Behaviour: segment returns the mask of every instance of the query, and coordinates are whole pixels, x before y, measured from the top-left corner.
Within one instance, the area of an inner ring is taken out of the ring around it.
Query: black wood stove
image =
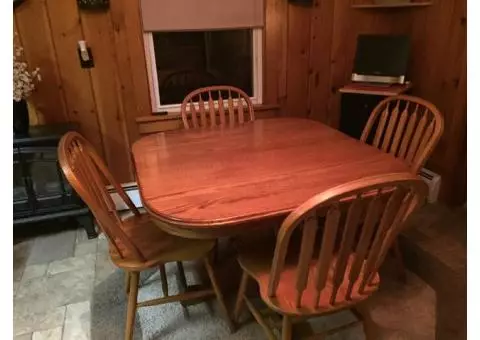
[[[84,227],[89,238],[97,237],[94,226],[92,216],[88,208],[71,187],[65,178],[59,166],[57,154],[57,147],[60,139],[66,132],[77,129],[76,124],[56,124],[30,127],[29,136],[14,136],[13,147],[13,220],[14,226],[22,224],[65,218],[74,218],[76,222]]]

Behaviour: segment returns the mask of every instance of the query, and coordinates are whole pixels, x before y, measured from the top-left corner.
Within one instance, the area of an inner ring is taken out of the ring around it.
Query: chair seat
[[[315,269],[316,261],[312,260],[309,270],[309,277],[306,289],[303,293],[301,303],[302,307],[298,309],[295,305],[297,263],[299,251],[289,251],[297,256],[292,257],[287,257],[284,269],[281,275],[275,297],[268,297],[268,288],[275,245],[272,241],[272,244],[263,244],[261,248],[256,246],[252,247],[239,247],[239,251],[238,260],[241,267],[245,271],[257,281],[262,299],[270,308],[280,313],[290,315],[318,315],[327,313],[353,305],[366,299],[379,288],[380,279],[377,273],[369,285],[367,285],[362,293],[359,292],[360,284],[361,280],[357,280],[353,287],[351,299],[346,299],[347,288],[349,284],[348,275],[345,276],[341,285],[338,291],[336,301],[334,305],[330,305],[330,298],[332,291],[335,265],[332,265],[328,274],[326,286],[321,292],[318,306],[315,300],[315,295],[316,291],[314,282],[316,267]],[[346,274],[354,259],[352,255],[348,261]],[[336,263],[335,257],[332,263]],[[298,242],[294,247],[299,246]]]
[[[203,257],[214,248],[215,240],[208,240],[188,239],[175,236],[162,231],[154,222],[149,214],[142,214],[139,216],[130,216],[123,220],[123,230],[127,236],[141,252],[146,261],[139,261],[117,237],[115,241],[118,245],[120,254],[115,247],[109,244],[110,254],[114,263],[121,268],[139,271],[163,263],[178,261],[192,261]]]

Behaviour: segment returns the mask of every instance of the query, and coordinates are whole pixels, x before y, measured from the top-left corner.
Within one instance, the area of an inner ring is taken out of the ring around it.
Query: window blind
[[[185,31],[248,28],[262,27],[264,24],[264,0],[141,0],[141,12],[144,31]]]

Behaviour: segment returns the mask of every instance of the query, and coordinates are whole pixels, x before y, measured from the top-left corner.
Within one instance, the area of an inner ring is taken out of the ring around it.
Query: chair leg
[[[362,322],[363,324],[365,336],[366,340],[376,340],[379,338],[377,332],[377,327],[374,321],[371,317],[370,312],[368,307],[365,303],[361,303],[353,308],[352,310]]]
[[[135,318],[137,306],[137,300],[139,277],[139,272],[132,272],[129,274],[130,278],[130,286],[128,299],[127,312],[125,331],[125,340],[131,340],[133,337],[133,331],[135,322]]]
[[[260,311],[259,312],[248,298],[244,296],[244,300],[250,312],[259,325],[262,327],[266,334],[268,339],[271,340],[276,340],[277,338],[274,334],[270,326],[266,321],[262,315]]]
[[[129,271],[125,271],[125,291],[127,296],[128,296],[130,288],[130,273]]]
[[[291,340],[292,338],[292,323],[290,317],[286,315],[283,316],[282,327],[282,340]]]
[[[176,262],[179,275],[179,282],[181,287],[180,288],[183,293],[187,290],[188,286],[186,278],[184,269],[182,261],[178,261]],[[187,320],[189,317],[189,311],[187,307],[182,302],[181,304],[184,316]]]
[[[215,239],[215,244],[213,250],[211,254],[212,260],[213,263],[216,264],[218,263],[219,253],[220,252],[219,245],[219,240],[217,239]]]
[[[398,279],[402,282],[406,283],[407,279],[406,278],[406,269],[403,261],[403,257],[399,246],[399,242],[398,239],[394,241],[393,250],[393,255],[396,262],[396,264]]]
[[[221,310],[225,317],[231,332],[234,332],[235,328],[225,304],[224,298],[216,279],[214,272],[209,259],[208,256],[204,258],[204,263],[210,280]]]
[[[248,281],[249,279],[249,275],[244,271],[243,271],[239,289],[236,300],[234,312],[234,322],[238,324],[242,308],[244,304],[244,295],[247,288]]]
[[[184,288],[187,288],[188,286],[186,278],[183,264],[181,261],[177,261],[176,263],[177,265],[177,269],[179,273],[179,277],[180,281]]]
[[[162,289],[164,296],[168,296],[168,286],[167,277],[166,273],[165,264],[160,264],[159,267],[161,278]]]

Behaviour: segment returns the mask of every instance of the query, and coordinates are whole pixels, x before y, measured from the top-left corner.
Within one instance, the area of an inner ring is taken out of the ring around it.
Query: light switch
[[[82,68],[90,68],[94,67],[93,57],[91,51],[91,50],[87,45],[85,41],[81,40],[82,41],[78,41],[78,53],[80,61],[80,64]]]

